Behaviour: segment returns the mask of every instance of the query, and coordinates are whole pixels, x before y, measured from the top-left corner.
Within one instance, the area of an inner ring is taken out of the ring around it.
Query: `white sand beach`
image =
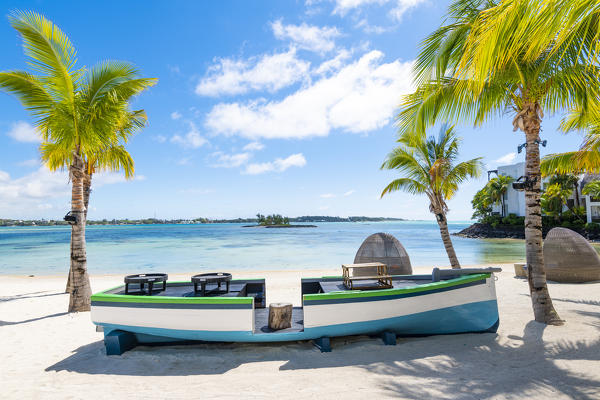
[[[497,334],[469,334],[399,339],[397,346],[384,346],[380,339],[363,336],[333,339],[331,353],[322,353],[309,342],[297,342],[285,344],[204,344],[188,346],[138,347],[119,356],[105,356],[101,333],[97,333],[88,313],[67,314],[68,295],[64,294],[65,277],[31,277],[3,276],[0,282],[0,380],[3,399],[19,399],[194,398],[243,399],[248,398],[314,398],[501,399],[533,398],[538,399],[600,399],[600,283],[582,284],[548,284],[559,315],[568,322],[562,327],[546,326],[533,322],[526,280],[514,278],[512,265],[503,265],[504,271],[498,276],[497,291],[501,323]],[[338,269],[319,271],[237,271],[236,277],[267,277],[268,302],[287,301],[300,302],[299,277],[339,274]],[[99,291],[122,283],[122,276],[104,275],[91,277],[93,291]],[[170,274],[170,278],[186,278],[189,274]],[[428,273],[431,268],[417,268],[417,272]]]

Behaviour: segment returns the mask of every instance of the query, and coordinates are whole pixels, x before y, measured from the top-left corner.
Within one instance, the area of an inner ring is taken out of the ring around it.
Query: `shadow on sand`
[[[500,395],[520,397],[537,388],[547,388],[575,399],[593,399],[600,395],[600,380],[597,375],[575,374],[558,366],[556,361],[585,360],[600,363],[600,339],[592,342],[566,340],[544,345],[542,338],[545,326],[532,321],[526,325],[522,337],[511,335],[506,341],[495,334],[469,334],[400,339],[397,346],[383,346],[380,340],[363,336],[332,339],[333,352],[321,353],[308,342],[296,342],[285,344],[233,344],[215,343],[153,347],[141,346],[119,356],[106,357],[102,340],[77,348],[71,356],[47,368],[46,371],[71,371],[81,373],[144,376],[180,376],[222,374],[247,363],[277,361],[283,362],[279,370],[317,369],[351,366],[367,370],[379,379],[381,387],[391,396],[422,400],[424,389],[444,394],[439,398],[456,399],[485,398]]]
[[[17,321],[4,321],[0,320],[0,327],[2,326],[15,325],[33,322],[49,318],[57,317],[66,315],[70,314],[67,312],[60,312],[62,313],[58,313],[42,316],[43,317],[32,318],[27,320]]]
[[[44,297],[62,295],[68,295],[68,293],[47,293],[47,291],[40,291],[38,292],[34,292],[11,296],[4,296],[0,297],[0,302],[7,302],[17,300]],[[47,294],[42,294],[45,293]]]

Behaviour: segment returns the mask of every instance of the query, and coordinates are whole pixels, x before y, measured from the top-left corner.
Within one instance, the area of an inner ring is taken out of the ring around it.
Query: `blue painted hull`
[[[482,332],[495,332],[497,328],[499,319],[496,300],[489,300],[396,317],[378,320],[323,326],[312,328],[306,328],[302,331],[287,332],[257,333],[246,331],[205,331],[183,330],[108,324],[101,324],[104,328],[105,336],[116,329],[136,334],[136,338],[139,343],[148,343],[182,341],[244,342],[275,342],[308,340],[326,337],[332,337],[367,334],[375,334],[386,331],[395,333],[400,336],[412,336]]]

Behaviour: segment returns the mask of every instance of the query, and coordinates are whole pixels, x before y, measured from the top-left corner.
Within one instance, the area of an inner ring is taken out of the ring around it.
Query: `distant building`
[[[573,193],[567,202],[569,207],[565,206],[565,210],[576,205],[577,196],[579,199],[579,205],[585,207],[588,223],[596,220],[600,220],[600,200],[587,195],[582,195],[581,191],[586,184],[592,181],[600,179],[600,176],[585,174],[580,176],[579,183],[577,189],[577,194]],[[504,216],[511,214],[519,216],[525,216],[525,195],[524,191],[518,191],[514,189],[511,184],[504,195],[504,211],[501,204],[494,204],[492,208],[492,212]],[[525,175],[525,163],[521,162],[512,165],[500,166],[496,170],[487,172],[489,176],[493,171],[499,175],[511,176],[514,182],[520,177]],[[548,185],[548,179],[544,178],[542,182],[542,190]]]

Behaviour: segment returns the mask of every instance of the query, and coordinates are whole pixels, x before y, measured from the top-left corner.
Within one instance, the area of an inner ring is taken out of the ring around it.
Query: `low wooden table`
[[[386,264],[374,262],[376,263],[346,264],[342,264],[344,285],[350,290],[359,289],[368,290],[393,288],[392,276],[388,274],[388,268]],[[377,271],[377,275],[353,276],[353,270],[363,268],[367,268],[371,269],[375,267]],[[353,283],[356,281],[367,281],[365,280],[371,281],[375,280],[377,282],[373,284],[362,284],[357,286]]]

